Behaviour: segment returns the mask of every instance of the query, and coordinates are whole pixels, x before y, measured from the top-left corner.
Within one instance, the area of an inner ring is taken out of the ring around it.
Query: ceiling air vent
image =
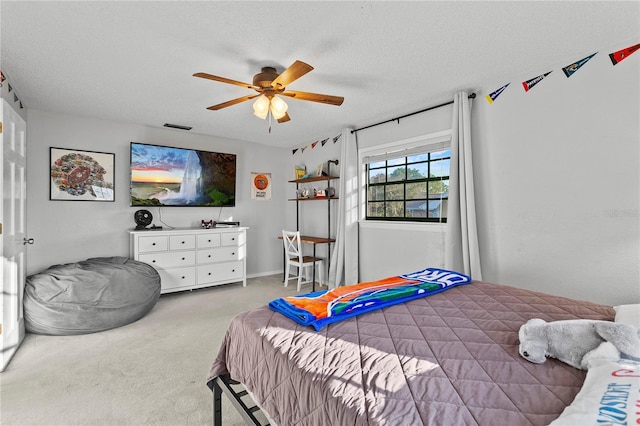
[[[165,127],[183,130],[190,131],[192,128],[193,127],[187,126],[178,125],[174,124],[166,123],[163,126]]]

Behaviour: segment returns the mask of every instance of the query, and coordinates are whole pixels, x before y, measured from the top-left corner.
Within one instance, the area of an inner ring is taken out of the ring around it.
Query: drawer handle
[[[208,241],[209,243],[213,241],[209,239]]]
[[[185,276],[180,277],[183,279],[185,279]]]
[[[153,244],[152,242],[152,246],[155,246],[156,245],[155,241]]]
[[[152,260],[152,263],[156,263],[156,260]]]
[[[235,272],[235,269],[232,269],[232,272]]]
[[[232,241],[235,241],[235,238],[231,238]]]
[[[183,244],[185,244],[185,241],[180,242]]]
[[[232,255],[235,255],[235,252],[232,252]]]
[[[182,257],[182,260],[185,260],[185,257]]]
[[[208,258],[211,258],[213,256],[209,255],[208,254]]]
[[[211,273],[211,272],[209,272],[208,274],[210,277]]]

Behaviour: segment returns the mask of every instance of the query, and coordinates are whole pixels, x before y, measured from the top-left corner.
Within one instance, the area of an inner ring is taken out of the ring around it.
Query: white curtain
[[[463,91],[458,93],[454,96],[451,151],[450,182],[447,221],[447,230],[445,244],[445,268],[467,274],[477,281],[482,279],[476,220],[472,158],[470,117],[471,109],[471,102],[468,97],[468,93]]]
[[[359,255],[358,250],[358,196],[359,192],[358,177],[358,156],[356,138],[355,134],[349,129],[343,129],[340,140],[341,145],[341,153],[339,166],[340,178],[336,182],[338,186],[337,193],[339,197],[337,211],[334,216],[336,221],[336,240],[332,253],[329,274],[329,287],[334,288],[341,285],[355,284],[359,281],[358,268]]]

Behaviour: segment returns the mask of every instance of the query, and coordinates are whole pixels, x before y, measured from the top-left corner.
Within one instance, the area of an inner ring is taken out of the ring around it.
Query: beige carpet
[[[135,323],[109,331],[79,336],[44,336],[28,334],[13,360],[0,376],[0,425],[212,425],[212,394],[205,383],[209,368],[216,355],[230,320],[239,312],[263,305],[275,298],[296,293],[295,280],[284,288],[279,275],[249,279],[246,289],[237,284],[164,295],[149,314]],[[225,426],[245,425],[223,395],[223,419]]]

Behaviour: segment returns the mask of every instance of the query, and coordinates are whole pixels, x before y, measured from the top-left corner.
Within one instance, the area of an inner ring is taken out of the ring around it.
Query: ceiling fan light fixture
[[[289,122],[292,118],[287,114],[288,107],[286,103],[275,94],[286,96],[298,100],[315,102],[338,106],[342,105],[344,97],[297,91],[286,90],[286,86],[313,70],[312,66],[301,61],[297,60],[279,74],[274,67],[263,67],[261,72],[253,76],[253,84],[246,83],[239,81],[206,73],[200,72],[193,74],[194,77],[202,78],[255,90],[258,94],[245,96],[207,107],[207,110],[217,111],[255,98],[253,105],[254,115],[264,120],[268,117],[270,123],[273,116],[279,123]]]
[[[253,104],[254,115],[262,119],[266,119],[267,115],[269,111],[270,104],[270,100],[262,93]]]
[[[280,98],[276,96],[273,96],[270,103],[270,109],[273,116],[276,120],[278,120],[285,116],[288,109],[288,105]]]

